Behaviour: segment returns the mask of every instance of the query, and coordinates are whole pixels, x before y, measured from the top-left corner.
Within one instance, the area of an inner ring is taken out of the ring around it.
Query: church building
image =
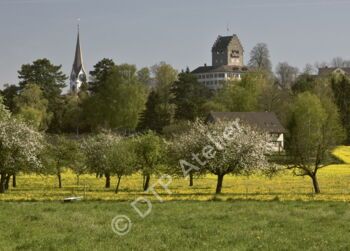
[[[80,43],[80,36],[79,27],[78,25],[78,30],[76,47],[75,56],[71,73],[70,78],[70,91],[71,93],[75,93],[79,92],[81,86],[87,79],[87,75],[84,68],[83,61],[82,53]]]
[[[208,88],[216,90],[220,88],[225,81],[230,80],[240,80],[242,75],[243,74],[248,71],[248,67],[244,66],[244,50],[242,45],[237,35],[235,34],[231,36],[220,36],[219,35],[212,48],[212,66],[205,65],[197,68],[191,73],[197,76],[199,82],[205,84]]]

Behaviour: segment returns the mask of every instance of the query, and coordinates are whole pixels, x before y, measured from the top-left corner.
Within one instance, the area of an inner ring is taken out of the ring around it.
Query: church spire
[[[78,28],[77,41],[76,46],[75,57],[73,65],[73,69],[77,74],[83,67],[83,61],[81,48],[80,43],[80,36],[79,25],[78,23]]]
[[[79,24],[78,22],[77,33],[77,39],[75,55],[71,74],[70,81],[70,88],[72,92],[78,92],[81,85],[85,80],[86,82],[86,75],[83,64],[83,60],[81,48],[80,43],[80,29]]]

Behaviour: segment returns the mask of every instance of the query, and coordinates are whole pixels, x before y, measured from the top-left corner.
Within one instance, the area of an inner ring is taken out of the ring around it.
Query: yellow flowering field
[[[223,193],[219,196],[215,196],[216,177],[212,175],[208,175],[204,177],[195,178],[193,187],[188,186],[189,181],[182,178],[174,178],[169,186],[170,194],[159,185],[155,186],[155,190],[163,200],[235,200],[239,199],[246,200],[250,199],[257,200],[299,200],[306,201],[313,200],[336,201],[350,201],[350,147],[340,146],[333,153],[345,162],[345,164],[333,165],[319,171],[319,180],[321,191],[321,195],[314,195],[311,181],[309,177],[295,177],[288,170],[272,178],[261,176],[240,177],[227,175],[224,180],[223,189]],[[80,184],[77,186],[77,176],[69,170],[64,172],[62,176],[63,184],[63,189],[57,188],[57,181],[56,176],[31,175],[20,174],[17,178],[17,188],[12,188],[5,194],[0,194],[0,201],[58,201],[70,196],[80,196],[87,200],[130,201],[142,196],[154,201],[159,200],[151,193],[146,193],[142,192],[142,178],[140,174],[122,178],[120,186],[120,192],[115,195],[114,190],[116,183],[116,177],[112,178],[111,189],[104,189],[104,178],[97,178],[93,175],[82,175],[80,178]],[[157,177],[152,177],[151,184],[157,184]]]

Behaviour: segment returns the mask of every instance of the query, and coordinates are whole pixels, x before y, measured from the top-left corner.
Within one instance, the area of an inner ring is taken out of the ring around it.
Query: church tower
[[[70,78],[70,92],[75,93],[79,92],[82,83],[86,82],[87,78],[87,76],[83,65],[83,61],[81,48],[80,43],[80,37],[79,24],[78,27],[77,42],[76,47],[75,56],[71,73]]]

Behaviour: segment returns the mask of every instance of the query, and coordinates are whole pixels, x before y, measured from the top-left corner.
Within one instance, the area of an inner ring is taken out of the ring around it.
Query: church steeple
[[[70,79],[70,91],[76,93],[77,91],[78,93],[82,83],[86,81],[86,75],[85,70],[83,64],[83,60],[81,48],[80,43],[80,28],[78,23],[78,28],[77,39],[75,55],[71,74]]]

